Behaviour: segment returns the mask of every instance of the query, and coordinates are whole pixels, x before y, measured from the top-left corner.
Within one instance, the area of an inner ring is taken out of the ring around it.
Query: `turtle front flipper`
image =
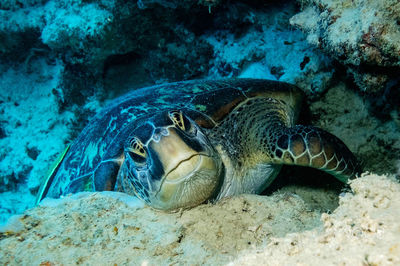
[[[350,179],[355,177],[355,175],[360,173],[360,167],[351,151],[347,147],[339,138],[321,129],[310,126],[297,125],[289,128],[283,126],[272,134],[268,142],[268,147],[274,163],[291,165],[306,166],[319,169],[331,174],[341,181],[346,183]]]

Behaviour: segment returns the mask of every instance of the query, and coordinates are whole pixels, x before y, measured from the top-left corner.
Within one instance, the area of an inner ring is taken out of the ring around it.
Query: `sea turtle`
[[[96,191],[113,190],[135,195],[156,209],[173,210],[195,206],[204,202],[242,193],[260,193],[273,181],[283,164],[314,167],[328,172],[344,183],[358,172],[358,165],[354,156],[340,139],[321,129],[311,126],[295,125],[303,96],[302,91],[293,85],[281,82],[258,79],[224,79],[222,80],[198,80],[172,83],[135,90],[115,100],[93,118],[72,144],[42,187],[38,197],[38,202],[45,197],[56,197],[81,191]]]

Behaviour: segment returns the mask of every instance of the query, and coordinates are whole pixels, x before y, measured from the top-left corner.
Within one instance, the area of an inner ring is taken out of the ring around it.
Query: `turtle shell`
[[[38,201],[47,196],[54,197],[80,191],[113,190],[113,183],[107,184],[108,180],[95,180],[93,173],[99,166],[105,162],[117,159],[123,154],[123,147],[130,133],[146,121],[158,119],[158,114],[170,110],[182,110],[202,128],[212,128],[217,124],[236,106],[245,99],[261,95],[284,101],[296,111],[302,98],[302,92],[294,86],[286,83],[259,79],[225,79],[223,80],[198,80],[172,83],[148,87],[133,91],[116,99],[92,118],[82,132],[70,146],[68,151],[48,178],[38,196]],[[119,167],[114,167],[112,171],[117,175]],[[96,188],[96,184],[102,183],[101,189]]]

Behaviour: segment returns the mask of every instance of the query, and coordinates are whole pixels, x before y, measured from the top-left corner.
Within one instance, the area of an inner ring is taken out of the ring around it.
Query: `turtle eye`
[[[147,155],[143,144],[138,138],[134,137],[130,142],[129,149],[128,151],[132,159],[137,162],[142,163],[146,161],[146,159]]]
[[[181,111],[170,111],[168,115],[169,115],[169,117],[176,127],[177,127],[183,131],[187,132],[191,132],[193,131],[191,122],[189,120]]]

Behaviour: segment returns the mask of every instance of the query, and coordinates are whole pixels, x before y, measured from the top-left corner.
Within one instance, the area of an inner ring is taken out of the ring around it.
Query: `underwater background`
[[[137,88],[181,80],[232,77],[262,78],[289,82],[301,88],[307,94],[307,105],[302,121],[322,128],[341,138],[360,161],[367,175],[351,184],[352,193],[340,194],[342,187],[334,179],[321,180],[314,170],[298,168],[285,168],[264,198],[248,195],[224,201],[214,206],[200,206],[181,214],[162,214],[101,193],[88,195],[30,210],[10,223],[11,227],[2,230],[0,263],[91,263],[139,264],[143,262],[158,263],[193,263],[220,264],[230,262],[242,265],[246,263],[282,264],[281,257],[294,264],[316,255],[321,261],[334,257],[325,252],[335,250],[337,262],[348,257],[347,263],[374,262],[382,264],[400,262],[399,220],[400,130],[400,2],[393,0],[290,0],[284,1],[262,0],[137,0],[133,1],[55,0],[0,0],[0,224],[6,224],[9,217],[34,207],[36,194],[58,157],[79,133],[91,117],[114,98]],[[272,260],[264,262],[255,251],[250,257],[237,256],[240,252],[250,254],[250,250],[259,250]],[[35,257],[23,257],[22,250],[33,246]],[[121,248],[103,259],[101,247],[106,251]],[[336,249],[343,243],[352,242],[354,246]],[[313,238],[324,247],[313,248]],[[136,222],[121,224],[123,219]],[[82,244],[89,251],[79,251]],[[286,257],[296,256],[292,261]]]

